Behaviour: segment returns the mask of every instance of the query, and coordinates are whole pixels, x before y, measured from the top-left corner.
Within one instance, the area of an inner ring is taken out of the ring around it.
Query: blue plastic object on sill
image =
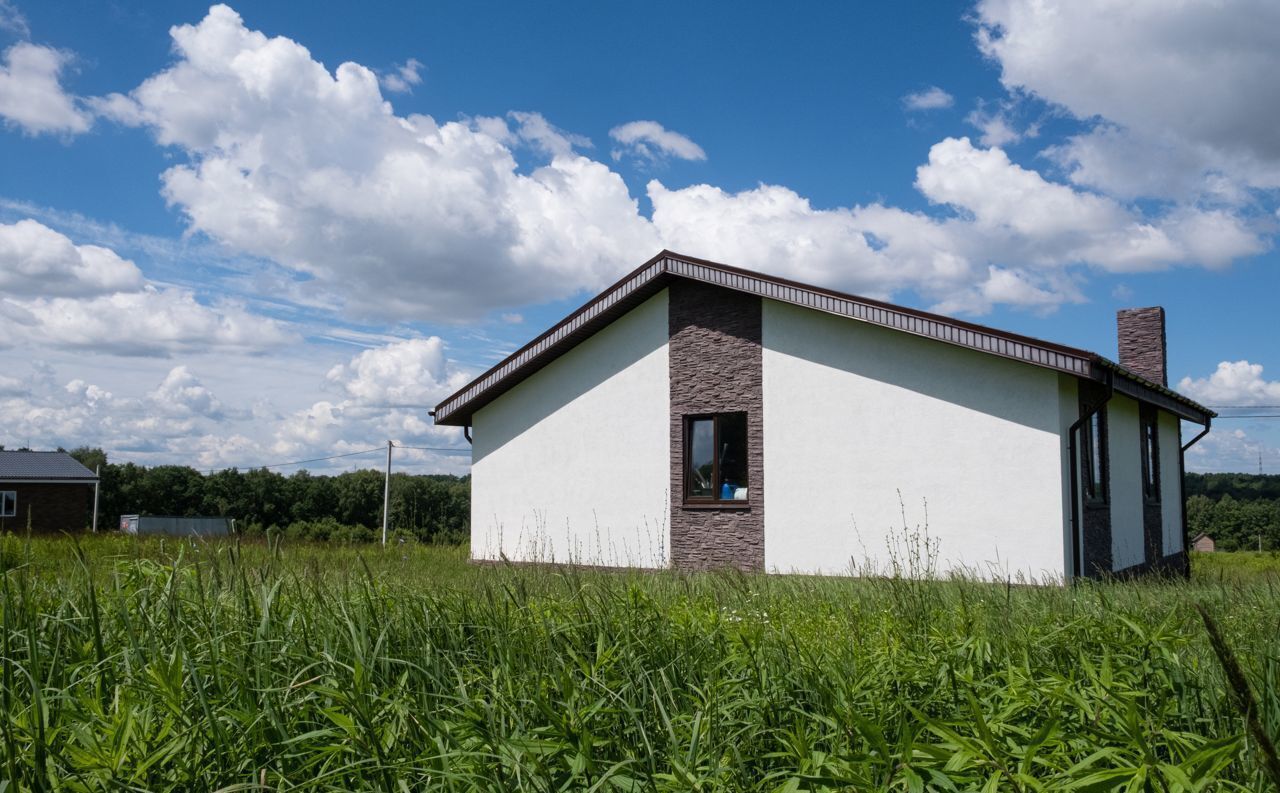
[[[723,500],[732,500],[734,495],[734,489],[729,482],[726,481],[722,486],[720,497]]]

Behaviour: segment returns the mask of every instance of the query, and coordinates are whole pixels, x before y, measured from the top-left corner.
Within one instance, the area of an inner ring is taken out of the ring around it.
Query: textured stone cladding
[[[1162,307],[1143,308],[1124,309],[1117,312],[1117,324],[1119,365],[1153,382],[1167,387],[1165,313]]]
[[[1113,568],[1111,510],[1110,503],[1110,492],[1103,501],[1092,502],[1085,497],[1082,520],[1084,553],[1083,565],[1085,576],[1097,578],[1109,576]],[[1103,462],[1102,476],[1104,482],[1110,482],[1110,471],[1108,425],[1106,407],[1100,410],[1101,433],[1103,440],[1101,453]],[[1081,474],[1081,482],[1084,476],[1083,470]],[[1081,431],[1087,431],[1087,426]]]
[[[31,530],[38,533],[67,532],[77,532],[89,527],[91,520],[93,489],[92,484],[38,484],[0,483],[0,490],[17,492],[16,516],[0,518],[0,530],[17,532],[26,531],[29,513]]]
[[[711,285],[679,279],[669,287],[670,435],[672,513],[671,518],[671,558],[675,568],[691,570],[722,568],[758,571],[764,570],[763,407],[762,368],[762,315],[760,298]],[[684,420],[687,415],[744,411],[747,415],[748,469],[748,507],[686,508],[683,497]]]

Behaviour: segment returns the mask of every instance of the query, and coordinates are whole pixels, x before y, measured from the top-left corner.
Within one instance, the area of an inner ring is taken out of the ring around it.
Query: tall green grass
[[[0,541],[0,791],[183,790],[641,790],[1270,790],[1263,761],[1194,604],[1204,604],[1251,690],[1258,723],[1274,738],[1280,725],[1280,610],[1273,580],[1209,577],[1193,581],[1030,588],[963,582],[593,572],[467,565],[465,551],[408,545],[387,549],[146,541],[116,537],[26,541],[9,537]]]

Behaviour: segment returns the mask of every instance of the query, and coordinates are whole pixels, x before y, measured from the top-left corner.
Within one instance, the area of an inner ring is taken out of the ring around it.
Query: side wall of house
[[[1142,438],[1139,421],[1139,402],[1122,394],[1114,394],[1106,405],[1107,415],[1109,462],[1109,487],[1111,518],[1112,568],[1116,572],[1145,562],[1143,522],[1144,518],[1141,453]]]
[[[32,531],[39,533],[68,532],[79,532],[89,527],[92,519],[93,484],[55,483],[28,483],[10,482],[0,484],[0,490],[16,492],[16,514],[11,517],[0,518],[0,531],[22,532],[27,528],[29,516]]]
[[[763,305],[763,371],[766,570],[784,572],[825,573],[877,573],[927,564],[930,554],[915,541],[936,541],[936,572],[961,571],[988,578],[1016,577],[1061,580],[1065,571],[1067,517],[1064,513],[1062,414],[1059,376],[1053,371],[766,299]]]
[[[472,509],[471,552],[474,559],[558,562],[608,566],[666,567],[669,559],[669,429],[668,293],[664,290],[589,338],[476,413],[473,419]]]
[[[1184,552],[1183,519],[1183,480],[1180,465],[1181,423],[1177,416],[1162,410],[1159,415],[1159,451],[1162,506],[1163,551],[1166,557]]]

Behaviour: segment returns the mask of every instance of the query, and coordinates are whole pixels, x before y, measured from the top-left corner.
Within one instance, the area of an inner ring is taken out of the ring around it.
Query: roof
[[[10,451],[0,450],[0,481],[62,481],[75,482],[80,481],[91,482],[96,480],[97,476],[66,452],[56,451]]]
[[[670,252],[665,250],[593,298],[563,320],[437,405],[433,415],[437,425],[469,426],[473,413],[585,339],[679,278],[703,282],[860,321],[1101,382],[1111,381],[1116,391],[1160,407],[1188,420],[1205,425],[1216,413],[1162,385],[1150,381],[1093,352],[935,314]]]

